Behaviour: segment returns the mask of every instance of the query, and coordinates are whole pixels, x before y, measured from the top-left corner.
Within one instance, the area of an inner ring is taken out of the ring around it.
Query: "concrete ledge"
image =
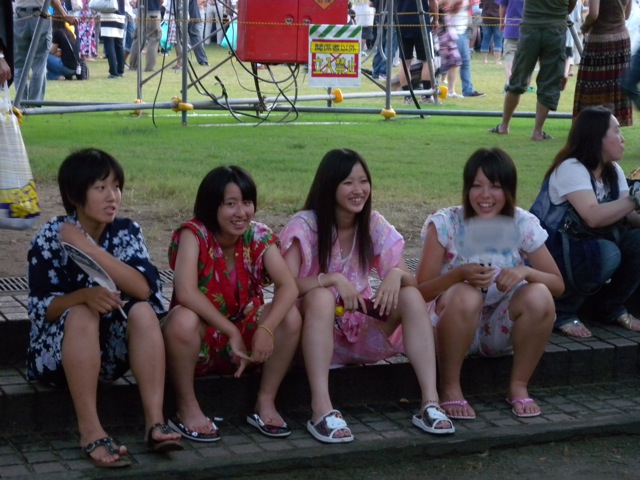
[[[147,452],[141,438],[142,434],[140,424],[115,426],[109,430],[129,447],[134,463],[130,469],[115,471],[94,469],[81,455],[72,427],[49,432],[0,436],[0,462],[3,478],[31,478],[34,474],[47,472],[50,479],[136,478],[170,478],[181,476],[192,479],[224,478],[265,473],[285,475],[289,468],[312,468],[316,466],[362,465],[379,461],[381,457],[399,462],[412,457],[437,457],[562,440],[580,436],[640,433],[640,381],[612,384],[594,384],[586,386],[537,389],[532,392],[543,410],[543,416],[529,419],[516,418],[511,413],[501,393],[468,397],[479,417],[472,422],[456,421],[456,435],[440,437],[426,434],[411,425],[410,417],[418,408],[418,403],[402,401],[380,403],[375,405],[353,404],[343,406],[342,410],[357,439],[352,443],[340,445],[324,445],[313,440],[303,427],[308,417],[307,406],[285,413],[294,433],[286,439],[266,439],[245,423],[242,417],[227,416],[220,424],[223,439],[214,446],[185,441],[185,450],[162,457]]]

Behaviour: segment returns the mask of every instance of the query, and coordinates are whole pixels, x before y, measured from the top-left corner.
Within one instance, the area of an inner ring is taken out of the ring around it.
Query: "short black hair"
[[[213,233],[218,233],[220,229],[217,218],[218,209],[224,200],[224,194],[226,186],[231,183],[238,185],[242,195],[242,200],[248,200],[252,202],[256,211],[257,209],[257,187],[251,175],[244,169],[237,166],[232,165],[228,166],[219,166],[210,171],[203,179],[198,189],[194,206],[194,216],[199,220]]]
[[[121,192],[124,188],[125,179],[123,167],[113,156],[101,150],[93,148],[89,148],[72,152],[60,165],[58,173],[58,183],[62,201],[67,214],[74,214],[78,207],[86,204],[88,190],[96,181],[105,179],[113,172],[120,185]]]

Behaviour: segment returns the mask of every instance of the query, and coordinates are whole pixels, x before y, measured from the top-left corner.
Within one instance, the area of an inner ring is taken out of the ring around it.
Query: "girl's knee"
[[[162,325],[162,332],[165,340],[174,339],[186,339],[198,333],[201,321],[198,315],[189,309],[181,306],[177,306],[170,311],[165,318]]]
[[[538,321],[543,321],[547,320],[553,322],[555,318],[555,306],[553,297],[547,287],[540,283],[534,283],[525,285],[521,287],[512,301],[509,308],[511,318],[515,321],[524,314]]]
[[[300,313],[298,309],[294,306],[286,314],[278,328],[283,330],[287,336],[299,335],[302,327],[302,318]]]
[[[321,314],[334,314],[336,305],[335,298],[331,290],[324,288],[315,288],[304,295],[303,300],[303,309],[306,318],[309,312]]]
[[[438,315],[455,316],[461,318],[467,318],[477,320],[483,306],[483,296],[480,290],[465,284],[457,284],[450,288],[438,301]]]
[[[130,309],[127,315],[127,322],[129,326],[143,326],[146,328],[152,328],[155,326],[159,326],[159,321],[157,315],[149,303],[145,302],[136,302]]]
[[[66,335],[73,331],[82,331],[86,332],[93,331],[98,331],[100,320],[100,315],[95,311],[94,311],[83,304],[79,304],[68,309],[64,322],[64,330]]]

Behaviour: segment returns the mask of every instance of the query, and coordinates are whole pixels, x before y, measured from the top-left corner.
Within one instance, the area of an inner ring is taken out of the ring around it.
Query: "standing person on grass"
[[[629,32],[625,23],[631,12],[631,0],[588,0],[588,12],[580,29],[585,36],[582,54],[578,71],[574,95],[573,112],[574,119],[585,107],[602,105],[611,106],[620,126],[632,126],[632,104],[630,99],[625,95],[621,81],[625,73],[629,70],[631,55],[631,46]]]
[[[5,82],[11,85],[13,73],[13,27],[12,6],[10,2],[3,2],[0,8],[0,87]]]
[[[561,275],[545,244],[547,234],[533,215],[515,206],[517,178],[515,164],[506,152],[495,148],[478,150],[468,159],[463,172],[463,205],[442,209],[427,217],[422,232],[424,247],[417,274],[418,288],[427,302],[436,333],[441,404],[452,419],[475,419],[475,412],[464,398],[460,382],[461,367],[467,354],[477,354],[490,357],[514,353],[507,399],[516,417],[531,417],[540,415],[540,408],[529,395],[527,387],[551,335],[555,314],[553,297],[561,294],[564,287]],[[519,238],[510,250],[506,248],[481,261],[477,255],[466,257],[459,251],[459,240],[464,233],[466,222],[471,219],[477,222],[493,221],[498,215],[512,219]]]
[[[333,408],[329,393],[329,370],[332,365],[373,363],[400,353],[402,345],[416,373],[422,396],[420,413],[412,418],[413,424],[427,432],[435,434],[451,434],[456,430],[438,403],[433,333],[425,305],[416,287],[415,277],[409,272],[402,256],[404,239],[378,212],[371,210],[371,176],[364,160],[357,152],[347,149],[336,149],[328,152],[320,163],[303,209],[291,218],[281,233],[282,249],[286,263],[296,277],[300,295],[299,303],[303,317],[302,350],[311,390],[312,416],[306,427],[311,435],[321,443],[353,442],[354,436],[339,411]],[[375,294],[368,279],[374,268],[383,281]],[[343,306],[343,314],[336,310],[336,306]],[[397,329],[401,324],[404,336]]]
[[[501,134],[509,134],[511,120],[520,100],[520,96],[528,90],[532,74],[539,61],[539,71],[536,78],[537,92],[536,114],[531,139],[535,141],[552,140],[552,136],[543,131],[543,127],[550,111],[556,111],[566,79],[564,75],[566,56],[566,47],[567,17],[575,7],[576,0],[527,0],[524,4],[522,20],[520,28],[520,36],[515,55],[511,74],[505,90],[506,91],[501,122],[489,130],[490,133]]]
[[[104,51],[108,61],[108,79],[118,79],[124,77],[124,58],[125,54],[123,41],[125,33],[125,24],[126,20],[125,13],[124,0],[117,0],[118,10],[113,13],[100,13],[100,35],[103,41],[104,47]]]
[[[210,171],[202,181],[196,196],[193,218],[174,231],[169,251],[170,266],[174,271],[174,291],[170,311],[162,328],[166,343],[168,371],[177,395],[177,413],[168,423],[186,439],[202,442],[214,442],[220,439],[217,426],[201,409],[194,393],[194,376],[212,373],[232,374],[239,378],[247,368],[262,365],[261,383],[254,411],[247,418],[247,422],[267,437],[286,437],[292,432],[275,407],[275,398],[298,345],[301,325],[300,315],[294,305],[299,290],[278,249],[278,237],[265,225],[253,220],[257,204],[256,185],[248,172],[237,166],[221,166]],[[276,286],[273,301],[265,305],[262,288],[272,283]]]
[[[432,81],[427,59],[427,49],[433,43],[431,39],[424,39],[422,25],[424,25],[428,36],[434,28],[437,32],[439,22],[438,13],[438,0],[421,0],[423,15],[418,14],[416,0],[396,0],[398,26],[399,30],[399,40],[401,44],[401,59],[406,67],[400,69],[399,76],[400,84],[403,90],[408,91],[411,78],[406,73],[411,71],[411,67],[415,50],[416,58],[422,62],[421,76],[422,88],[429,91],[432,87]],[[422,96],[421,101],[425,103],[436,103],[430,94]],[[405,96],[404,104],[412,104],[414,100],[409,96]],[[433,51],[428,54],[433,56]]]
[[[118,444],[105,431],[98,417],[97,406],[97,384],[113,382],[131,369],[140,391],[145,418],[146,441],[150,450],[160,452],[180,449],[179,436],[171,431],[163,420],[165,365],[164,345],[157,315],[164,313],[159,273],[150,260],[140,226],[132,220],[118,217],[124,183],[124,172],[117,160],[102,150],[88,149],[75,152],[66,158],[59,169],[58,179],[63,205],[68,215],[54,218],[42,226],[33,239],[28,255],[29,271],[29,287],[28,310],[31,323],[30,341],[27,354],[27,374],[29,379],[56,386],[68,386],[77,416],[81,447],[85,455],[98,467],[123,467],[131,464],[126,447]],[[60,242],[67,242],[91,257],[108,273],[119,290],[114,292],[100,286],[83,272],[66,253]]]

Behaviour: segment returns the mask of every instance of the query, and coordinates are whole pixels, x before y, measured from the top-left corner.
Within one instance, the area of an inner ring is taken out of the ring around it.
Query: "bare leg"
[[[439,299],[437,305],[437,311],[439,318],[436,334],[441,401],[459,401],[464,399],[460,383],[460,375],[463,362],[474,339],[483,302],[482,294],[479,290],[465,283],[459,283],[448,289]],[[455,416],[474,416],[474,411],[468,406],[450,406],[446,408],[447,412]]]
[[[509,127],[511,119],[520,100],[520,96],[516,94],[508,91],[505,95],[503,110],[503,114],[502,121],[499,127],[499,132],[505,134],[509,134]]]
[[[302,350],[310,386],[312,402],[312,419],[314,423],[333,408],[329,393],[328,384],[330,364],[333,352],[333,328],[335,305],[335,300],[330,290],[319,288],[308,291],[303,300],[303,322],[301,342]]]
[[[108,436],[100,422],[97,411],[97,389],[99,373],[101,364],[99,338],[99,314],[84,305],[77,305],[71,309],[66,318],[64,329],[64,338],[62,342],[62,362],[77,417],[80,436],[80,444],[84,447],[89,443]],[[120,446],[120,455],[113,455],[108,453],[105,447],[99,447],[90,455],[96,460],[106,463],[116,462],[123,455],[127,453],[126,447]]]
[[[456,89],[457,74],[458,76],[459,67],[451,67],[447,72],[448,94],[456,94],[455,87]]]
[[[549,112],[549,108],[543,105],[539,101],[536,104],[536,112],[534,129],[532,135],[532,140],[546,140],[545,136],[543,132],[543,126],[545,122]]]
[[[425,302],[417,288],[403,287],[400,291],[397,314],[393,316],[399,319],[392,318],[382,326],[383,330],[388,336],[392,333],[401,318],[404,348],[408,358],[415,371],[421,390],[422,403],[433,402],[438,402],[435,345],[433,329],[429,317]]]
[[[192,311],[183,307],[175,307],[169,314],[163,326],[162,332],[164,336],[167,356],[167,368],[175,390],[177,399],[178,417],[189,429],[199,433],[212,433],[212,427],[206,416],[202,411],[196,397],[194,389],[194,372],[200,348],[200,344],[205,332],[205,326],[198,316]]]
[[[310,291],[304,296],[302,309],[303,321],[301,343],[312,399],[312,423],[316,423],[333,408],[330,397],[328,384],[329,378],[329,370],[333,353],[333,333],[335,314],[335,299],[331,291],[325,288],[317,288]],[[346,429],[335,432],[334,437],[341,438],[350,436],[350,430]]]
[[[165,354],[164,343],[158,319],[151,306],[146,302],[139,302],[133,306],[129,312],[127,334],[131,369],[139,387],[145,419],[145,437],[149,432],[150,428],[157,423],[164,423],[163,409],[165,374]],[[176,433],[165,434],[159,429],[155,429],[152,433],[154,439],[158,441],[175,440],[180,439],[180,435]]]
[[[255,410],[266,424],[280,426],[285,423],[277,411],[275,405],[275,399],[279,388],[288,370],[299,343],[301,327],[301,318],[297,309],[293,307],[278,326],[273,333],[275,338],[274,351],[272,355],[264,365]],[[266,316],[268,312],[264,311],[262,315]],[[265,309],[271,307],[267,305]]]
[[[399,71],[399,79],[401,87],[405,87],[409,85],[409,81],[405,72],[405,68],[401,67]],[[404,64],[406,65],[406,70],[411,73],[411,66],[412,60],[410,59],[408,60],[404,60]]]
[[[514,352],[509,391],[509,399],[520,398],[528,398],[528,384],[544,352],[550,338],[555,318],[555,308],[552,296],[546,286],[539,284],[528,284],[520,287],[513,297],[509,309],[509,314],[514,323],[512,334],[512,340]],[[529,403],[524,406],[514,405],[518,413],[536,413],[540,411],[539,407],[534,403]]]

